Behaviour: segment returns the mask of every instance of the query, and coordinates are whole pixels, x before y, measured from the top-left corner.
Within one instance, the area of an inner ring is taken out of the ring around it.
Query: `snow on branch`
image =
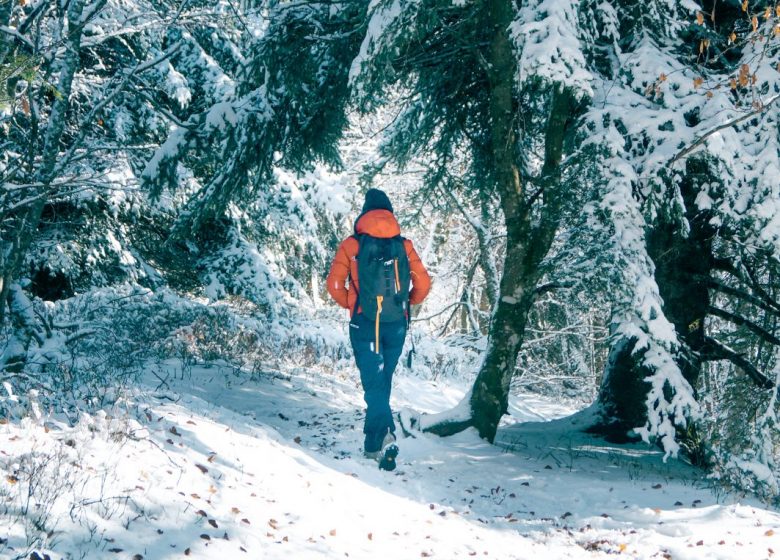
[[[579,95],[591,96],[593,77],[587,66],[580,39],[579,16],[580,0],[538,0],[525,3],[510,28],[510,35],[518,54],[518,83],[531,77],[536,78],[542,77],[569,87]]]
[[[654,265],[647,252],[644,232],[646,227],[639,203],[633,195],[632,183],[638,179],[630,164],[621,158],[614,157],[606,162],[607,183],[604,196],[597,208],[592,206],[587,210],[593,214],[592,226],[599,228],[594,216],[606,216],[613,232],[607,244],[615,265],[614,292],[616,298],[612,321],[612,337],[636,341],[633,353],[652,374],[644,380],[651,386],[646,399],[648,415],[647,424],[634,429],[644,440],[659,439],[667,456],[676,456],[680,448],[675,437],[676,427],[685,427],[689,419],[698,417],[699,411],[693,389],[684,377],[675,359],[680,346],[674,327],[663,313],[663,304],[654,275]]]

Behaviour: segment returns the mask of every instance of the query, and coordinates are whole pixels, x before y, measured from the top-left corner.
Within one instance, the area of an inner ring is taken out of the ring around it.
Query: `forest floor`
[[[25,420],[0,424],[0,536],[0,558],[167,559],[185,557],[208,559],[410,558],[587,558],[762,559],[780,553],[780,515],[751,498],[725,492],[695,469],[645,445],[613,445],[579,432],[567,417],[575,411],[551,399],[530,395],[515,398],[495,445],[487,444],[471,430],[447,439],[420,433],[399,440],[398,469],[384,473],[361,455],[363,400],[355,377],[324,376],[312,371],[266,375],[252,381],[226,367],[195,367],[183,374],[179,364],[170,361],[150,369],[144,384],[119,401],[110,414],[84,415],[76,422],[61,422],[36,410]],[[396,408],[433,413],[456,405],[465,389],[397,374],[392,405]],[[42,537],[44,548],[27,544]]]

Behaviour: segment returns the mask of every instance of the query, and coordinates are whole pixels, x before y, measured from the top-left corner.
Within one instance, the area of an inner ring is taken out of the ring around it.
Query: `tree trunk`
[[[687,162],[686,175],[679,185],[689,231],[685,234],[679,224],[667,216],[660,217],[656,226],[647,236],[648,253],[655,264],[655,277],[663,303],[663,312],[674,326],[678,338],[684,345],[677,364],[688,383],[695,388],[701,371],[701,353],[705,346],[704,324],[710,301],[706,280],[711,272],[714,260],[712,242],[716,230],[710,224],[711,212],[700,212],[694,203],[701,184],[710,180],[709,171],[705,161],[691,159]],[[644,425],[647,419],[647,396],[650,386],[644,380],[653,373],[642,364],[642,353],[634,354],[635,340],[618,339],[613,343],[599,395],[599,400],[604,410],[604,422],[591,430],[606,435],[613,441],[626,441],[630,430]]]
[[[490,131],[496,182],[507,231],[507,247],[498,296],[489,331],[488,345],[481,367],[469,396],[470,418],[443,417],[442,421],[426,426],[424,430],[443,435],[449,435],[470,426],[476,427],[481,437],[493,443],[502,416],[507,412],[510,386],[519,350],[522,344],[529,313],[534,301],[536,288],[541,277],[540,263],[549,250],[560,220],[561,204],[559,189],[559,170],[567,128],[572,116],[572,94],[568,88],[555,87],[552,94],[549,119],[545,136],[545,159],[540,180],[536,186],[539,190],[540,218],[536,225],[531,224],[531,198],[524,193],[517,164],[518,147],[514,126],[516,111],[514,92],[516,65],[507,30],[514,17],[513,4],[506,0],[491,0],[489,6],[490,24],[495,30],[489,51],[490,115]]]

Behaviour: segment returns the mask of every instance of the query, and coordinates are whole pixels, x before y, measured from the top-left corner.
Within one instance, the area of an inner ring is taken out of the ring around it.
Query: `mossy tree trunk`
[[[564,144],[573,114],[573,94],[567,87],[555,86],[552,93],[545,139],[545,159],[540,179],[533,186],[538,198],[525,190],[532,185],[522,185],[518,163],[520,151],[516,134],[517,105],[515,91],[516,61],[507,30],[514,17],[513,4],[506,0],[491,0],[489,6],[490,26],[495,30],[488,54],[490,127],[493,167],[507,234],[507,246],[497,300],[490,325],[488,346],[470,395],[470,418],[442,422],[426,427],[427,431],[444,435],[455,433],[470,426],[475,426],[481,437],[493,442],[501,418],[507,411],[510,385],[515,369],[517,355],[523,342],[528,318],[542,273],[540,266],[554,238],[561,217],[560,166]],[[541,206],[540,217],[532,224],[531,213],[533,204]]]

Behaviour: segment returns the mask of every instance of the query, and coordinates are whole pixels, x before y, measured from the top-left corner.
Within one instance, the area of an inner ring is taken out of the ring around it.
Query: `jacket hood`
[[[383,209],[370,210],[362,214],[357,220],[355,224],[355,234],[367,234],[373,237],[382,238],[391,238],[400,235],[400,227],[394,215],[389,210]]]

